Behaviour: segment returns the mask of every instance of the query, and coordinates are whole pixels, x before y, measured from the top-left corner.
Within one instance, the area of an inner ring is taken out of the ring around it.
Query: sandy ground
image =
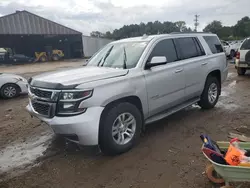
[[[24,96],[11,100],[0,100],[0,179],[0,188],[7,188],[39,187],[68,188],[74,187],[95,188],[185,188],[212,188],[204,174],[204,169],[206,161],[200,151],[201,143],[199,136],[202,133],[207,133],[215,140],[228,140],[227,136],[228,132],[235,131],[235,128],[244,127],[242,133],[248,131],[250,119],[249,112],[250,114],[250,73],[242,77],[238,77],[234,68],[231,64],[230,71],[227,81],[223,85],[222,94],[217,105],[214,109],[207,111],[201,110],[198,106],[194,105],[163,120],[148,126],[145,133],[142,135],[140,143],[133,149],[129,152],[119,156],[113,157],[103,156],[98,150],[98,148],[83,148],[79,150],[70,145],[66,147],[64,140],[55,137],[48,126],[36,119],[32,119],[24,109],[27,103],[27,98]],[[28,71],[30,73],[20,72],[27,77],[33,74]],[[33,68],[40,72],[45,70]],[[7,67],[8,71],[12,70]]]

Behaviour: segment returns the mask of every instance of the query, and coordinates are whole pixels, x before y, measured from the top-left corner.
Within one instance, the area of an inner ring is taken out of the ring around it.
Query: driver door
[[[144,74],[146,82],[149,110],[149,116],[151,116],[161,112],[177,105],[184,101],[185,83],[185,77],[183,65],[181,61],[178,61],[178,57],[173,39],[164,39],[156,44],[147,61],[151,61],[152,57],[159,56],[165,56],[167,59],[167,63],[163,65],[156,66],[146,70],[144,70]]]

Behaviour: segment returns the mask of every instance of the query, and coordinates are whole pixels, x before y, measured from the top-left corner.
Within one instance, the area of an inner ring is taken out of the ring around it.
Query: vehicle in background
[[[231,41],[230,43],[226,41],[221,40],[223,47],[227,57],[230,57],[228,58],[233,59],[235,56],[235,54],[240,45],[240,42],[236,41]]]
[[[237,70],[238,75],[244,75],[249,68],[250,70],[250,38],[246,38],[240,46],[236,53],[235,66],[235,67]]]
[[[61,135],[73,142],[83,145],[99,145],[102,152],[106,154],[119,154],[127,151],[135,145],[140,136],[141,131],[145,128],[145,124],[151,123],[166,117],[197,102],[204,109],[212,109],[216,104],[220,95],[222,82],[227,78],[228,66],[225,54],[217,35],[208,33],[172,34],[147,36],[125,39],[112,42],[108,44],[91,58],[86,66],[73,69],[46,73],[33,77],[29,81],[29,103],[26,107],[30,114],[49,124],[56,134]]]
[[[51,60],[53,61],[57,61],[63,58],[64,56],[64,54],[62,50],[59,50],[55,49],[50,52],[35,52],[35,58],[36,56],[35,62],[39,62],[38,61],[42,62],[51,61]]]
[[[5,55],[7,52],[4,48],[0,48],[0,62],[4,62],[5,56]]]
[[[23,93],[28,93],[27,84],[28,86],[27,80],[24,78],[20,76],[13,74],[4,73],[0,73],[0,97],[8,99],[11,98],[15,97]]]
[[[9,62],[17,63],[21,63],[34,62],[34,58],[33,57],[29,57],[25,55],[21,54],[14,54],[13,56],[9,56]]]

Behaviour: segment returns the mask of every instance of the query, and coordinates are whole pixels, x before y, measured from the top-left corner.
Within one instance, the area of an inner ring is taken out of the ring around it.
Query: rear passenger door
[[[165,56],[167,59],[167,64],[163,65],[156,66],[149,69],[144,70],[144,72],[146,83],[150,116],[154,115],[179,104],[182,103],[184,96],[185,82],[185,78],[183,66],[179,60],[174,42],[172,39],[165,39],[158,42],[154,47],[152,51],[147,59],[147,63],[151,61],[152,57],[159,56]]]
[[[204,80],[206,79],[207,65],[208,62],[204,58],[205,52],[197,37],[185,37],[183,38],[179,38],[175,39],[178,51],[182,60],[185,74],[185,100],[188,100],[199,96],[201,93],[203,89]]]

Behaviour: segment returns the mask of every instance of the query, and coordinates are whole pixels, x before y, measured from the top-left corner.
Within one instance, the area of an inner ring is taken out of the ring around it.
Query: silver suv
[[[106,154],[112,155],[126,152],[134,146],[146,124],[152,123],[197,102],[202,108],[207,109],[213,108],[217,102],[221,91],[221,83],[226,79],[228,71],[226,57],[221,44],[217,36],[213,34],[198,33],[190,34],[181,34],[174,34],[158,35],[124,39],[110,43],[93,56],[85,67],[47,73],[29,79],[29,104],[26,109],[32,114],[48,124],[56,134],[62,135],[71,141],[83,145],[99,145],[101,150]]]

